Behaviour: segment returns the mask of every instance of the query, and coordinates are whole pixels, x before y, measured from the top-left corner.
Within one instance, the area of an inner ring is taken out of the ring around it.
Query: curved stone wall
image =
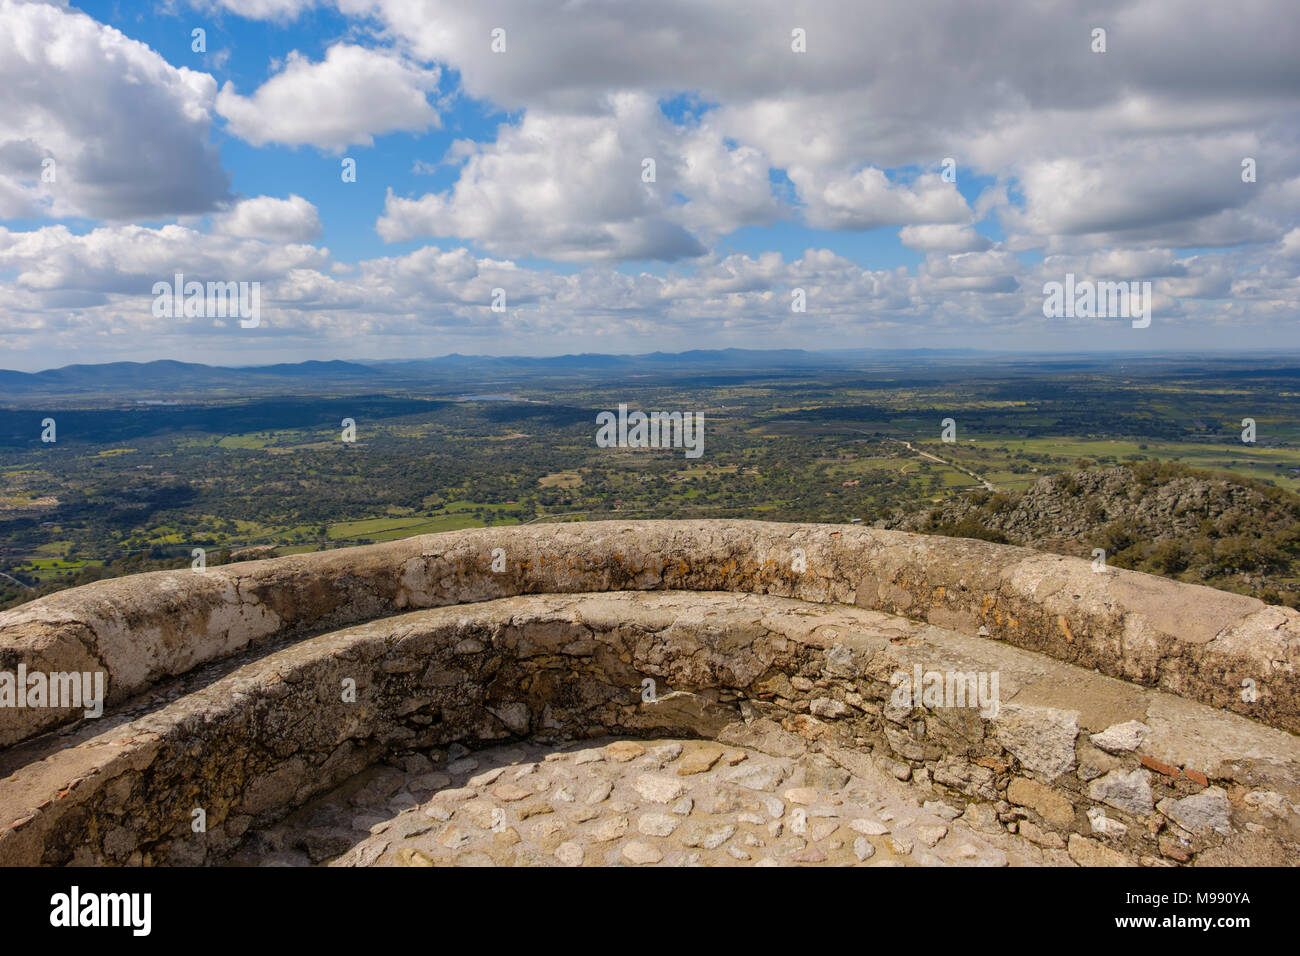
[[[1296,614],[1239,596],[1123,571],[1096,574],[1085,561],[977,542],[835,526],[723,522],[607,522],[458,532],[359,548],[192,571],[139,575],[66,591],[0,616],[0,671],[105,671],[111,708],[98,720],[67,710],[3,708],[0,795],[0,863],[194,863],[221,860],[249,827],[267,824],[387,755],[460,742],[670,733],[713,738],[774,753],[815,752],[847,768],[867,759],[963,807],[967,814],[1083,863],[1300,863],[1300,752],[1296,739]],[[1000,675],[1000,702],[994,712],[921,700],[898,703],[895,675],[915,669]],[[653,702],[641,694],[647,677],[659,688]],[[203,810],[204,832],[192,828],[194,810]]]
[[[1247,597],[1124,570],[1095,573],[1089,561],[982,542],[840,526],[708,521],[606,522],[453,532],[349,549],[243,563],[198,571],[157,572],[98,582],[0,613],[0,671],[105,671],[110,703],[120,701],[161,679],[286,634],[307,634],[417,608],[467,603],[521,594],[669,589],[747,592],[878,609],[997,640],[1248,716],[1270,725],[1300,733],[1300,698],[1295,671],[1300,660],[1300,613]],[[77,718],[77,710],[0,710],[0,747]]]
[[[32,748],[1,788],[0,863],[198,863],[221,858],[250,826],[264,825],[393,752],[513,737],[557,740],[614,734],[699,736],[788,756],[816,750],[850,771],[870,755],[897,775],[938,790],[975,820],[1005,817],[1042,847],[1066,849],[1085,862],[1136,862],[1140,860],[1294,862],[1295,814],[1275,811],[1300,801],[1300,743],[1287,733],[1065,665],[1046,666],[1038,655],[877,612],[768,597],[675,592],[523,597],[400,614],[200,670],[168,694],[172,701],[102,730],[90,724],[68,740]],[[897,704],[890,678],[918,667],[999,674],[1001,703],[993,711]],[[1106,843],[1086,836],[1098,811],[1106,818]],[[195,808],[205,812],[205,832],[191,828]],[[653,702],[642,695],[647,676],[657,683]]]

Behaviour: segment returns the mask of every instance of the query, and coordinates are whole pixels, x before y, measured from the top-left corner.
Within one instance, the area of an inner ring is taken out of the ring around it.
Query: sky
[[[984,0],[807,0],[167,0],[161,3],[0,1],[0,367],[31,371],[74,363],[167,358],[240,366],[313,359],[413,358],[449,354],[539,355],[719,348],[971,348],[1046,351],[1300,350],[1300,17],[1293,0]],[[1045,287],[1069,275],[1079,282],[1150,283],[1150,324],[1139,328],[1125,316],[1045,316]],[[154,290],[180,273],[186,281],[257,283],[260,313],[255,326],[218,314],[166,315]]]

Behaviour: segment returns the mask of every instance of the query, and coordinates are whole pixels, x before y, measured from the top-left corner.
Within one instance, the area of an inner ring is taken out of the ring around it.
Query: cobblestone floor
[[[882,773],[868,780],[835,768],[810,770],[805,762],[699,740],[606,740],[556,747],[523,743],[471,752],[454,745],[449,752],[407,757],[402,766],[374,767],[268,829],[249,832],[231,863],[238,865],[425,866],[696,865],[719,866],[828,865],[904,866],[913,865],[1038,865],[1060,861],[1052,854],[999,828],[994,819],[931,799],[923,801],[910,787]]]

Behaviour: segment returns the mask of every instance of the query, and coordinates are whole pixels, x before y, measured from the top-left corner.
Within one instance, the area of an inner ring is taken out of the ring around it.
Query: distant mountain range
[[[249,384],[269,384],[309,380],[379,380],[383,374],[365,365],[340,361],[317,361],[244,368],[225,368],[167,360],[144,363],[120,362],[91,365],[73,365],[34,373],[0,370],[0,391],[9,394],[61,393],[126,389],[149,392],[182,389],[223,389]]]
[[[663,371],[667,369],[724,370],[843,368],[859,365],[869,356],[877,360],[891,356],[965,354],[957,350],[910,350],[906,352],[771,350],[724,349],[636,355],[582,354],[547,357],[473,356],[454,354],[428,359],[351,362],[338,360],[242,367],[223,367],[167,360],[73,365],[32,373],[0,369],[0,395],[11,398],[23,396],[113,393],[121,397],[194,392],[228,395],[250,389],[346,386],[362,387],[448,383],[494,375],[563,373],[574,372]]]
[[[32,373],[0,369],[0,401],[11,403],[31,398],[103,396],[115,402],[236,399],[255,394],[322,392],[332,390],[372,392],[393,388],[430,390],[446,396],[457,390],[579,374],[613,383],[635,374],[653,375],[666,381],[690,379],[694,384],[732,383],[751,376],[806,376],[811,372],[880,372],[932,380],[951,380],[953,366],[963,366],[962,376],[981,373],[1001,376],[1010,372],[1040,376],[1095,366],[1113,370],[1118,362],[1132,362],[1149,372],[1161,365],[1167,372],[1182,367],[1199,370],[1213,364],[1233,376],[1289,378],[1297,374],[1297,357],[1237,355],[1041,354],[984,352],[970,349],[842,350],[758,349],[727,349],[637,354],[582,353],[547,357],[449,355],[422,359],[309,361],[259,366],[227,367],[167,360],[73,365]]]

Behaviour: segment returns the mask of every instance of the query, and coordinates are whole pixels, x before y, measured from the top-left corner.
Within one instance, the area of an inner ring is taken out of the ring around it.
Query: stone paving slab
[[[914,789],[881,772],[841,773],[829,789],[824,775],[813,778],[804,762],[704,740],[676,739],[636,740],[606,738],[560,748],[530,743],[408,756],[401,764],[371,768],[272,827],[249,832],[232,860],[232,865],[335,866],[949,866],[1070,865],[1065,852],[1044,849],[999,830],[979,831],[952,806],[936,800],[921,804]]]

